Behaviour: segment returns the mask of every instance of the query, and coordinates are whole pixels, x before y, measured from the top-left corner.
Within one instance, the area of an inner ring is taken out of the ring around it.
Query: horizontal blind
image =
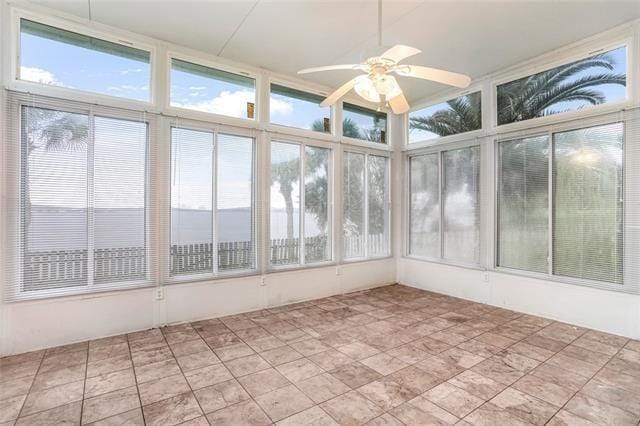
[[[410,197],[409,212],[410,231],[409,238],[409,255],[430,258],[440,258],[440,214],[439,153],[433,153],[410,157],[409,162]]]
[[[304,197],[303,234],[304,260],[305,264],[330,260],[332,256],[331,251],[330,225],[331,227],[330,192],[330,149],[313,146],[304,146]]]
[[[156,280],[152,269],[155,257],[149,238],[155,228],[149,202],[152,187],[148,176],[153,155],[149,155],[150,118],[143,113],[124,112],[109,108],[89,107],[79,103],[14,94],[10,94],[7,113],[13,124],[7,133],[7,158],[11,160],[6,174],[10,182],[20,182],[15,191],[9,190],[7,215],[9,226],[7,231],[9,249],[5,261],[8,285],[6,296],[7,300],[46,297],[100,291],[118,288],[151,285]]]
[[[498,266],[534,272],[547,273],[548,269],[549,246],[548,242],[549,204],[549,136],[541,136],[507,141],[499,142],[498,199]]]
[[[478,145],[464,148],[446,151],[442,155],[442,161],[443,173],[442,177],[443,241],[443,258],[458,261],[475,264],[479,262],[480,232],[480,149]]]
[[[342,190],[343,222],[343,258],[348,259],[365,257],[365,231],[366,227],[365,194],[365,154],[345,151],[343,157],[343,186]]]
[[[389,204],[390,200],[389,195],[389,161],[387,157],[375,155],[367,155],[367,218],[368,222],[367,231],[367,253],[369,257],[379,257],[388,255],[390,252],[389,241],[390,217]]]
[[[562,132],[553,134],[553,272],[557,275],[621,284],[623,283],[623,254],[624,186],[623,163],[624,123],[613,123],[605,125]]]

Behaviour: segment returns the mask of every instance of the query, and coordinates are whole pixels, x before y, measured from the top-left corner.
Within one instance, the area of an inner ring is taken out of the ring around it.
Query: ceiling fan
[[[422,52],[418,49],[403,45],[395,45],[378,56],[370,57],[360,64],[348,64],[324,66],[304,69],[297,72],[303,74],[323,71],[344,70],[362,71],[365,73],[350,80],[344,84],[322,101],[320,105],[324,107],[332,105],[352,89],[363,98],[371,102],[378,103],[382,108],[388,104],[394,113],[401,114],[409,111],[409,105],[396,79],[391,73],[401,76],[419,78],[462,88],[467,88],[471,80],[469,76],[452,72],[422,66],[399,64],[402,60]],[[378,0],[378,47],[382,46],[382,0]]]

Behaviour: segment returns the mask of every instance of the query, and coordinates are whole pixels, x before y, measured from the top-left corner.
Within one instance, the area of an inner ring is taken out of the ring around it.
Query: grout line
[[[129,354],[131,361],[131,367],[133,371],[136,390],[137,395],[140,406],[139,407],[144,424],[146,424],[146,420],[145,417],[142,403],[139,388],[139,384],[137,378],[136,367],[134,362],[129,339],[129,334],[125,334],[127,346],[129,350]],[[120,414],[122,413],[117,413]]]
[[[21,416],[25,405],[27,400],[31,394],[32,389],[36,379],[44,361],[44,359],[46,355],[47,349],[43,349],[43,353],[39,363],[28,390],[25,396],[25,398],[21,405],[21,407],[16,418],[12,421],[16,422]]]

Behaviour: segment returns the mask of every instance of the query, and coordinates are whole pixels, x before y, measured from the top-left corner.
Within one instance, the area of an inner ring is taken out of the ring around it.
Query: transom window
[[[20,19],[20,57],[19,79],[54,86],[143,101],[150,101],[150,53],[147,51],[65,30],[25,19]]]
[[[343,136],[378,143],[387,143],[386,137],[387,129],[387,116],[385,112],[380,112],[356,105],[344,102],[343,105]]]
[[[256,119],[255,79],[247,76],[205,66],[178,59],[171,58],[171,77],[170,106],[238,118]]]
[[[331,107],[320,107],[320,103],[324,100],[323,96],[310,93],[272,83],[271,85],[270,108],[270,123],[291,127],[310,130],[323,133],[331,133]]]

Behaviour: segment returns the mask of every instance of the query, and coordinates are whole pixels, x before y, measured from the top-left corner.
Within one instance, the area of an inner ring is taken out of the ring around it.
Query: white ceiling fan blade
[[[396,114],[402,114],[408,111],[410,107],[403,93],[402,93],[390,99],[388,102],[392,110]]]
[[[316,67],[308,68],[298,71],[298,74],[304,74],[324,71],[341,70],[357,70],[361,69],[362,65],[360,64],[343,64],[341,65],[335,65]]]
[[[411,56],[415,55],[421,52],[419,49],[404,45],[395,45],[380,55],[381,58],[388,59],[396,63]]]
[[[350,80],[335,91],[321,102],[320,106],[325,107],[333,105],[335,103],[355,86],[356,81],[357,77]]]
[[[414,77],[438,82],[460,88],[464,88],[468,87],[471,81],[470,77],[465,75],[428,67],[410,65],[403,66],[395,70],[396,73],[402,76]]]

